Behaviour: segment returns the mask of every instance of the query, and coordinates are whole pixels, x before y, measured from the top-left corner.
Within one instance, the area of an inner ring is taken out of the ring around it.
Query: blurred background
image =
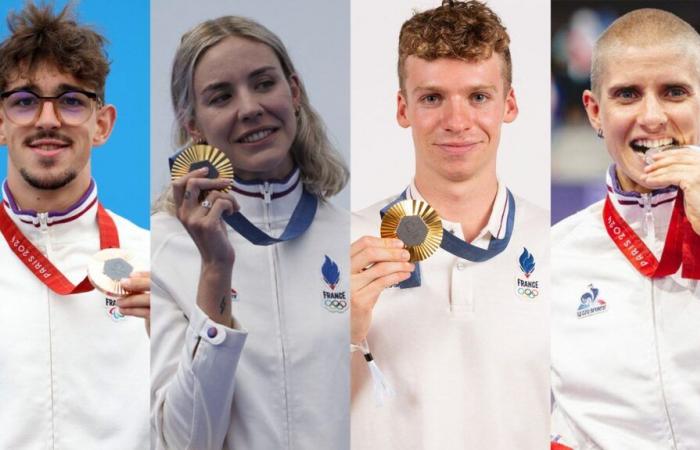
[[[552,174],[551,211],[553,224],[602,198],[605,194],[605,172],[611,161],[603,144],[589,124],[581,100],[582,92],[589,87],[591,52],[597,38],[616,18],[632,10],[643,8],[658,8],[676,14],[700,31],[700,1],[596,1],[554,0],[552,4],[551,16],[552,46],[552,96]]]

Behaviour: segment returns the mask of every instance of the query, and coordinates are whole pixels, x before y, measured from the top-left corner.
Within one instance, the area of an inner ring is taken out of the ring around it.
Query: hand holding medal
[[[696,234],[700,234],[700,146],[667,146],[662,148],[648,150],[645,156],[647,164],[644,170],[646,175],[643,181],[651,188],[661,188],[671,185],[677,186],[683,191],[685,212],[687,218]]]

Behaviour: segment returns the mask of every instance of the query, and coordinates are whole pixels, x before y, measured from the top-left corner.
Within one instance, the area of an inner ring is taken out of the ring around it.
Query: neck
[[[22,177],[13,177],[9,173],[7,182],[10,191],[19,208],[23,210],[33,210],[39,212],[58,211],[62,211],[67,209],[78,201],[88,188],[91,180],[89,177],[84,180],[77,178],[72,181],[67,185],[61,188],[53,190],[49,190],[39,189],[30,185]]]
[[[443,219],[461,224],[465,241],[470,242],[475,239],[488,222],[498,189],[498,183],[495,173],[475,176],[466,180],[457,182],[444,179],[437,179],[431,180],[417,172],[415,182],[417,188],[423,198],[430,203]]]

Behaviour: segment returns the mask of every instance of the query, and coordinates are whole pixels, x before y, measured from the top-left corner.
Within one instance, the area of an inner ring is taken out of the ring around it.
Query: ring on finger
[[[211,209],[212,205],[212,201],[211,203],[210,201],[205,199],[205,200],[201,202],[201,206],[207,209]]]
[[[183,195],[184,199],[189,199],[191,196],[191,192],[188,190],[186,190]]]

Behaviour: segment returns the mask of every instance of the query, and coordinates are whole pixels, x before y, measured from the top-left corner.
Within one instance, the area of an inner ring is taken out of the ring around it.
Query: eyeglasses
[[[5,92],[0,94],[3,109],[8,119],[17,125],[24,126],[32,124],[39,118],[45,102],[50,101],[53,105],[54,112],[61,123],[71,126],[80,125],[87,121],[93,112],[93,101],[99,105],[100,101],[96,93],[78,90],[67,91],[57,96],[40,96],[29,90],[22,89],[14,91]]]

